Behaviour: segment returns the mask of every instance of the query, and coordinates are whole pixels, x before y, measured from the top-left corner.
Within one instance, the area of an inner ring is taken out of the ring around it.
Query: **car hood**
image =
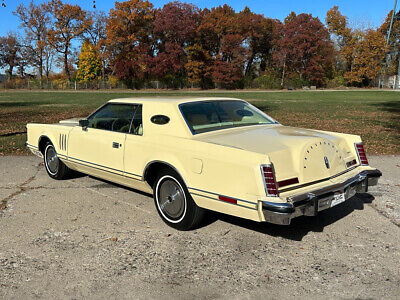
[[[196,139],[206,142],[268,155],[270,160],[274,165],[277,181],[297,177],[300,183],[304,183],[331,177],[346,170],[346,163],[350,158],[351,152],[345,140],[339,136],[320,131],[276,125],[260,125],[256,126],[237,128],[215,132],[197,136]]]

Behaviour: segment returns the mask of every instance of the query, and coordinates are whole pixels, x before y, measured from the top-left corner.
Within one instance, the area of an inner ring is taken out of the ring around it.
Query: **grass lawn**
[[[0,155],[14,154],[27,154],[24,144],[26,137],[25,133],[15,134],[26,131],[25,125],[29,122],[52,123],[71,117],[84,117],[110,99],[122,97],[157,96],[220,96],[241,98],[249,101],[285,125],[355,134],[361,135],[369,154],[400,154],[400,93],[391,91],[301,91],[279,92],[246,91],[164,92],[155,93],[145,92],[46,92],[36,91],[6,91],[0,92]]]

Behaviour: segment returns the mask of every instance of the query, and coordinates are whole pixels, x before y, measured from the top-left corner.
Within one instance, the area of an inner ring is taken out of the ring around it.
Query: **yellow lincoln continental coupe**
[[[377,185],[381,172],[369,166],[360,136],[283,126],[260,110],[243,100],[228,98],[123,98],[109,101],[85,119],[61,121],[57,124],[28,124],[27,146],[35,154],[44,158],[44,164],[49,177],[56,179],[68,178],[69,171],[74,170],[153,194],[156,209],[165,223],[180,230],[188,230],[198,225],[207,209],[256,221],[287,225],[297,216],[315,216],[320,212],[347,200],[358,192],[366,192],[369,186]]]

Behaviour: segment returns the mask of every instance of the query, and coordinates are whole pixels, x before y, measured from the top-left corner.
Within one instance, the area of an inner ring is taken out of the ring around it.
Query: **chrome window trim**
[[[96,128],[92,127],[88,127],[88,128],[111,132],[126,134],[132,134],[130,133],[132,122],[133,120],[136,112],[140,104],[141,105],[143,104],[141,103],[131,103],[113,102],[108,102],[106,103],[100,107],[86,118],[87,120],[99,111],[105,107],[109,105],[113,105],[115,104],[119,105],[132,106],[137,106],[133,113],[130,123],[129,132],[125,133],[126,132],[120,132],[111,130]],[[142,124],[143,122],[143,117],[142,119]],[[138,136],[142,136],[140,135],[135,135]],[[80,125],[75,125],[78,126]]]
[[[143,104],[140,103],[136,104],[131,104],[133,105],[137,105],[137,106],[135,110],[131,120],[129,129],[128,133],[125,134],[131,134],[137,136],[143,136],[143,131],[142,134],[135,134],[131,132],[133,121],[137,112],[137,109],[138,111],[139,107],[142,107],[142,129],[144,132],[143,125]]]
[[[180,113],[192,135],[204,134],[220,130],[224,130],[249,126],[271,125],[276,125],[281,124],[267,115],[259,109],[252,105],[248,102],[244,100],[232,98],[232,99],[211,100],[203,100],[188,102],[180,103],[178,106]],[[232,101],[243,102],[254,108],[258,111],[267,116],[267,118],[272,122],[269,124],[257,124],[245,125],[238,127],[217,128],[208,131],[197,133],[195,133],[191,126],[189,124],[185,116],[182,111],[181,106],[186,104],[199,103],[206,103],[221,102],[224,101]]]

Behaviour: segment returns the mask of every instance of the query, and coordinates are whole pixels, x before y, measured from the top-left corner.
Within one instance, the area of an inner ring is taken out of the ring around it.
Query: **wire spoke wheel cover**
[[[45,150],[45,164],[48,171],[51,175],[56,175],[59,169],[59,167],[60,163],[55,150],[53,146],[52,145],[48,145]]]
[[[165,219],[167,219],[169,222],[176,223],[180,222],[184,217],[186,212],[186,198],[185,193],[180,183],[176,179],[171,176],[166,175],[159,180],[157,184],[156,190],[156,194],[157,198],[156,200],[159,210]]]

